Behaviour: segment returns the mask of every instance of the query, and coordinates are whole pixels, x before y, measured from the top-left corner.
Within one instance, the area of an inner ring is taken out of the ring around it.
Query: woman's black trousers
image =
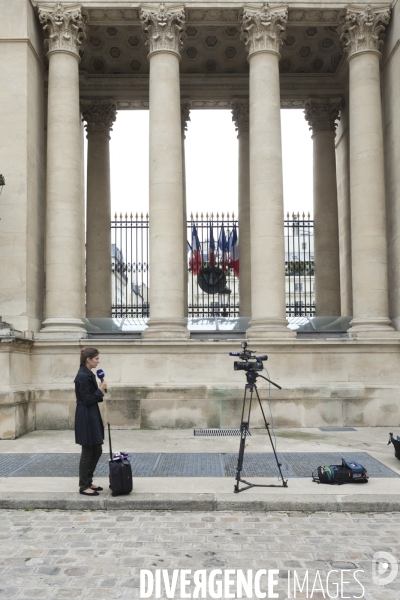
[[[88,488],[92,485],[93,481],[93,474],[100,458],[102,454],[102,445],[98,444],[99,445],[82,445],[82,451],[79,466],[79,486],[80,490],[84,490]]]

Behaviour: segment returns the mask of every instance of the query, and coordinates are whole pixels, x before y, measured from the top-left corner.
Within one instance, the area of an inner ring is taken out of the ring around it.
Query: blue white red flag
[[[201,268],[202,261],[201,252],[201,245],[198,237],[197,230],[195,225],[193,225],[192,230],[191,258],[189,261],[189,269],[193,272],[194,276],[198,274]]]
[[[213,228],[211,224],[210,226],[209,244],[208,255],[208,261],[210,266],[214,266],[216,262],[215,247],[215,242],[213,234]]]
[[[229,241],[228,243],[230,259],[229,260],[229,267],[233,269],[235,275],[239,278],[239,245],[236,227],[235,224],[229,236]]]
[[[218,245],[220,257],[221,267],[224,273],[227,271],[229,264],[229,247],[225,232],[224,226],[222,224],[218,241]]]

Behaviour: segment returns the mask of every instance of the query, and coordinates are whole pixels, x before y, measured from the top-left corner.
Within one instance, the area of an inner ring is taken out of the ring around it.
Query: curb
[[[348,496],[330,495],[316,497],[312,495],[301,495],[290,497],[283,494],[275,495],[267,499],[231,494],[142,494],[114,497],[109,494],[102,497],[88,498],[83,498],[77,493],[68,493],[62,494],[48,493],[38,494],[22,493],[15,495],[3,493],[0,497],[0,509],[5,510],[90,510],[137,510],[146,511],[150,510],[171,511],[200,511],[204,512],[225,511],[291,512],[295,511],[308,512],[400,512],[400,498],[395,496],[391,498],[386,495]]]

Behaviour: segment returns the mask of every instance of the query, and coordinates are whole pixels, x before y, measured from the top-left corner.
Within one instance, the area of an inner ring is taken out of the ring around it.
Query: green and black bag
[[[313,482],[335,485],[340,485],[350,483],[367,483],[368,479],[367,470],[359,463],[355,461],[348,461],[342,459],[342,465],[319,466],[312,474]]]

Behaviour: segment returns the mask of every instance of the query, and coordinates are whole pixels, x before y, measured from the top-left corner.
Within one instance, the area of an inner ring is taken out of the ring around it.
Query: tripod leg
[[[236,484],[234,487],[234,492],[236,493],[240,492],[239,485],[241,478],[241,473],[243,466],[243,462],[246,442],[246,438],[248,433],[249,422],[251,407],[253,390],[250,386],[250,397],[248,415],[248,420],[244,421],[245,408],[246,404],[246,393],[248,388],[246,383],[243,402],[241,427],[240,425],[241,436],[236,473]]]
[[[234,487],[234,492],[236,493],[240,491],[239,488],[239,484],[241,477],[241,473],[243,466],[244,453],[246,440],[246,435],[247,431],[242,429],[241,434],[241,438],[240,442],[238,459],[236,471],[236,483]]]
[[[255,385],[254,385],[259,405],[261,410],[265,425],[265,427],[268,433],[271,445],[275,458],[276,462],[282,482],[284,487],[287,487],[287,480],[284,479],[281,469],[281,464],[278,459],[273,441],[271,435],[268,422],[267,421],[261,402],[258,392],[257,386]]]

